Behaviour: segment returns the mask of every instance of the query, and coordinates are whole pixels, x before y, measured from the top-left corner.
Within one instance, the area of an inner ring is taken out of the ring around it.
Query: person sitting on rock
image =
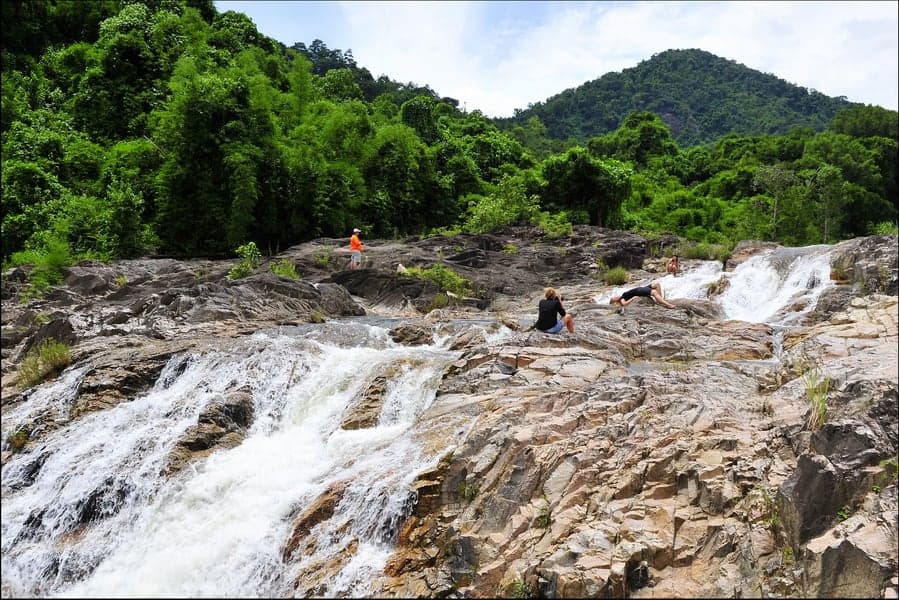
[[[665,300],[661,285],[658,281],[652,281],[650,285],[633,288],[626,291],[621,295],[612,296],[609,302],[611,304],[618,304],[623,308],[640,297],[650,297],[655,303],[668,308],[674,309],[676,306]]]
[[[681,272],[681,264],[680,266],[678,255],[674,255],[667,263],[666,272],[675,276],[679,275]]]
[[[574,333],[574,325],[572,316],[566,313],[562,305],[562,296],[558,294],[554,288],[550,287],[545,289],[544,298],[538,302],[538,319],[534,327],[540,331],[553,334],[559,333],[564,325],[570,333]],[[557,313],[562,319],[556,318]]]

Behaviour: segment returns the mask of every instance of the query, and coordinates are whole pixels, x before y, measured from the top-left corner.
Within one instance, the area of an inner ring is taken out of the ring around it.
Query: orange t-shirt
[[[363,245],[356,234],[353,234],[350,239],[350,249],[355,252],[356,250],[361,251],[363,250]]]

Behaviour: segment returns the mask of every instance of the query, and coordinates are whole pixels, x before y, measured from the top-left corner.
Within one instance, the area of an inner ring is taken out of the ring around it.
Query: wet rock
[[[346,490],[347,482],[337,482],[330,486],[306,507],[293,519],[292,532],[281,551],[282,560],[289,561],[304,540],[308,537],[311,530],[318,524],[331,518],[335,511]]]
[[[400,325],[390,330],[389,335],[394,342],[412,346],[433,344],[434,340],[433,332],[430,327],[426,327],[414,325]]]
[[[163,474],[170,475],[184,467],[189,461],[219,448],[231,448],[240,444],[245,436],[247,428],[251,425],[254,417],[254,407],[251,393],[247,390],[239,390],[227,394],[222,398],[210,402],[199,415],[197,425],[189,427],[173,449]]]
[[[377,425],[386,396],[388,383],[387,377],[382,375],[375,378],[365,389],[361,397],[350,406],[345,413],[341,422],[341,428],[351,430],[369,428]]]

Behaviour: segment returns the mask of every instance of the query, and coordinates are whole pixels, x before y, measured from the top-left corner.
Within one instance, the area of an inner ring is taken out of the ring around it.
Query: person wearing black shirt
[[[650,297],[655,303],[668,308],[674,309],[677,307],[666,300],[659,281],[652,281],[649,286],[636,287],[626,291],[620,296],[613,296],[608,303],[613,304],[618,304],[623,308],[640,297]]]
[[[545,290],[544,299],[540,300],[538,306],[538,319],[534,327],[538,330],[547,333],[559,333],[564,325],[570,333],[574,333],[574,325],[572,316],[566,313],[562,305],[562,298],[554,288],[550,287]],[[557,320],[557,315],[562,318]]]

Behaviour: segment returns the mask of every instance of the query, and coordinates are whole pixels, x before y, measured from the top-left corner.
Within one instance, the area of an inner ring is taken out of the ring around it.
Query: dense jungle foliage
[[[817,131],[824,130],[839,110],[857,106],[843,97],[835,98],[787,82],[773,75],[759,72],[736,62],[696,49],[662,51],[632,68],[610,73],[516,112],[512,118],[496,120],[502,129],[513,123],[522,124],[535,115],[545,125],[548,138],[583,143],[593,137],[613,132],[627,115],[634,112],[647,111],[658,114],[671,129],[674,138],[683,148],[710,142],[730,133],[749,135],[762,133],[785,134],[795,126],[809,127]]]
[[[372,237],[491,231],[508,224],[537,223],[552,237],[579,223],[634,230],[646,235],[672,233],[697,242],[729,244],[741,239],[775,240],[788,245],[819,243],[896,228],[898,113],[873,106],[850,106],[835,113],[824,131],[798,125],[783,133],[729,133],[705,145],[682,148],[657,112],[630,111],[610,132],[570,146],[550,138],[546,124],[534,115],[503,130],[478,111],[462,112],[453,98],[441,98],[427,86],[399,83],[357,66],[351,52],[329,49],[322,41],[288,47],[260,34],[248,16],[231,11],[219,13],[210,0],[3,0],[2,5],[2,243],[4,264],[36,264],[32,277],[52,282],[60,266],[83,256],[102,259],[148,254],[224,256],[251,242],[269,254],[320,236],[345,237],[356,226]],[[697,101],[671,87],[669,102],[679,106]],[[820,117],[832,100],[811,95]],[[786,87],[781,102],[785,110],[797,102]],[[715,88],[707,88],[704,103],[715,104]],[[705,79],[687,86],[703,90]],[[795,121],[784,111],[784,127]],[[724,103],[715,111],[733,110]]]

